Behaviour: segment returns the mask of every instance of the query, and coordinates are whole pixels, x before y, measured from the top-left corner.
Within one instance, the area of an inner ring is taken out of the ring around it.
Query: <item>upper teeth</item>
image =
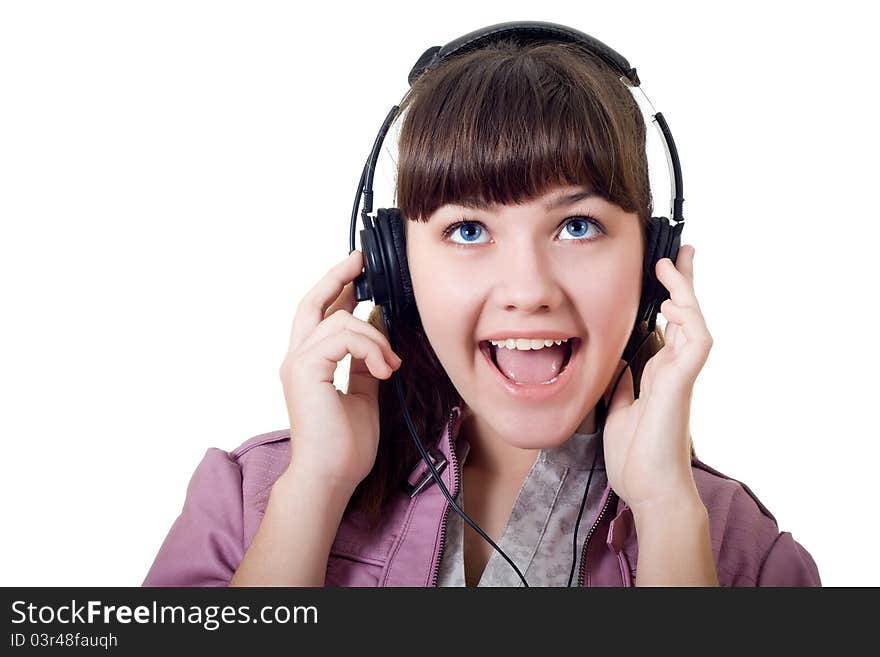
[[[560,344],[568,341],[568,338],[560,339],[530,339],[526,338],[516,339],[511,338],[506,340],[490,340],[491,344],[502,348],[524,350],[535,350]]]

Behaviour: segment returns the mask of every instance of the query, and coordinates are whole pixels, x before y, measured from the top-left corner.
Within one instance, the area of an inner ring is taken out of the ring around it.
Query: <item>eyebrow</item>
[[[592,189],[582,189],[581,191],[566,195],[560,195],[553,198],[545,204],[545,209],[550,210],[560,207],[567,206],[582,199],[596,196],[598,195],[596,191]]]
[[[573,193],[557,195],[546,202],[544,206],[546,210],[551,210],[570,205],[582,199],[602,195],[594,190],[585,188]],[[464,199],[457,203],[449,205],[483,211],[488,209],[488,205],[477,200],[469,199]]]

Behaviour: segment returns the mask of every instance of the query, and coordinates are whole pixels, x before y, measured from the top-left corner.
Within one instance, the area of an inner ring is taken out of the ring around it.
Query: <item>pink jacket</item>
[[[142,586],[227,586],[261,523],[273,484],[290,463],[289,429],[254,436],[231,452],[209,447],[189,482],[183,508],[166,537]],[[435,586],[445,542],[447,515],[454,512],[439,487],[432,481],[412,497],[402,488],[389,502],[378,528],[369,532],[356,511],[344,515],[329,555],[325,586]],[[692,467],[699,494],[708,511],[712,549],[721,586],[821,586],[818,569],[810,554],[787,532],[780,532],[774,517],[747,486],[694,459]],[[638,549],[632,512],[608,484],[605,488],[598,515],[592,521],[584,546],[586,554],[577,582],[578,586],[634,586]],[[440,473],[453,498],[457,493],[461,474],[454,448],[460,427],[461,409],[455,406],[437,440],[437,448],[449,464]],[[415,485],[427,474],[427,467],[419,461],[408,480]]]

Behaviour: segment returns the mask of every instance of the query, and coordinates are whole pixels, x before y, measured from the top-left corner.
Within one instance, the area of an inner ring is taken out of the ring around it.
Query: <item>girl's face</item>
[[[426,336],[481,434],[527,450],[561,445],[575,431],[592,431],[593,407],[613,382],[638,309],[643,258],[642,229],[637,213],[629,213],[600,197],[587,195],[577,200],[562,198],[587,189],[579,186],[560,186],[530,203],[478,209],[449,204],[438,209],[427,223],[406,221],[406,246],[414,293]],[[579,365],[567,373],[571,378],[558,393],[539,401],[516,399],[498,380],[499,374],[480,351],[480,342],[491,336],[509,335],[516,331],[542,338],[551,332],[580,338]]]

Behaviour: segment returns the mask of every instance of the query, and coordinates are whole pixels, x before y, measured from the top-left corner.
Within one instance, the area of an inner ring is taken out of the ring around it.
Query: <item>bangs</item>
[[[638,106],[615,72],[598,59],[571,44],[545,43],[520,46],[509,40],[460,55],[418,78],[403,102],[395,203],[407,219],[424,222],[438,209],[449,202],[480,210],[499,205],[519,204],[540,197],[561,184],[590,187],[599,196],[647,220],[652,211],[645,153],[645,126]]]

